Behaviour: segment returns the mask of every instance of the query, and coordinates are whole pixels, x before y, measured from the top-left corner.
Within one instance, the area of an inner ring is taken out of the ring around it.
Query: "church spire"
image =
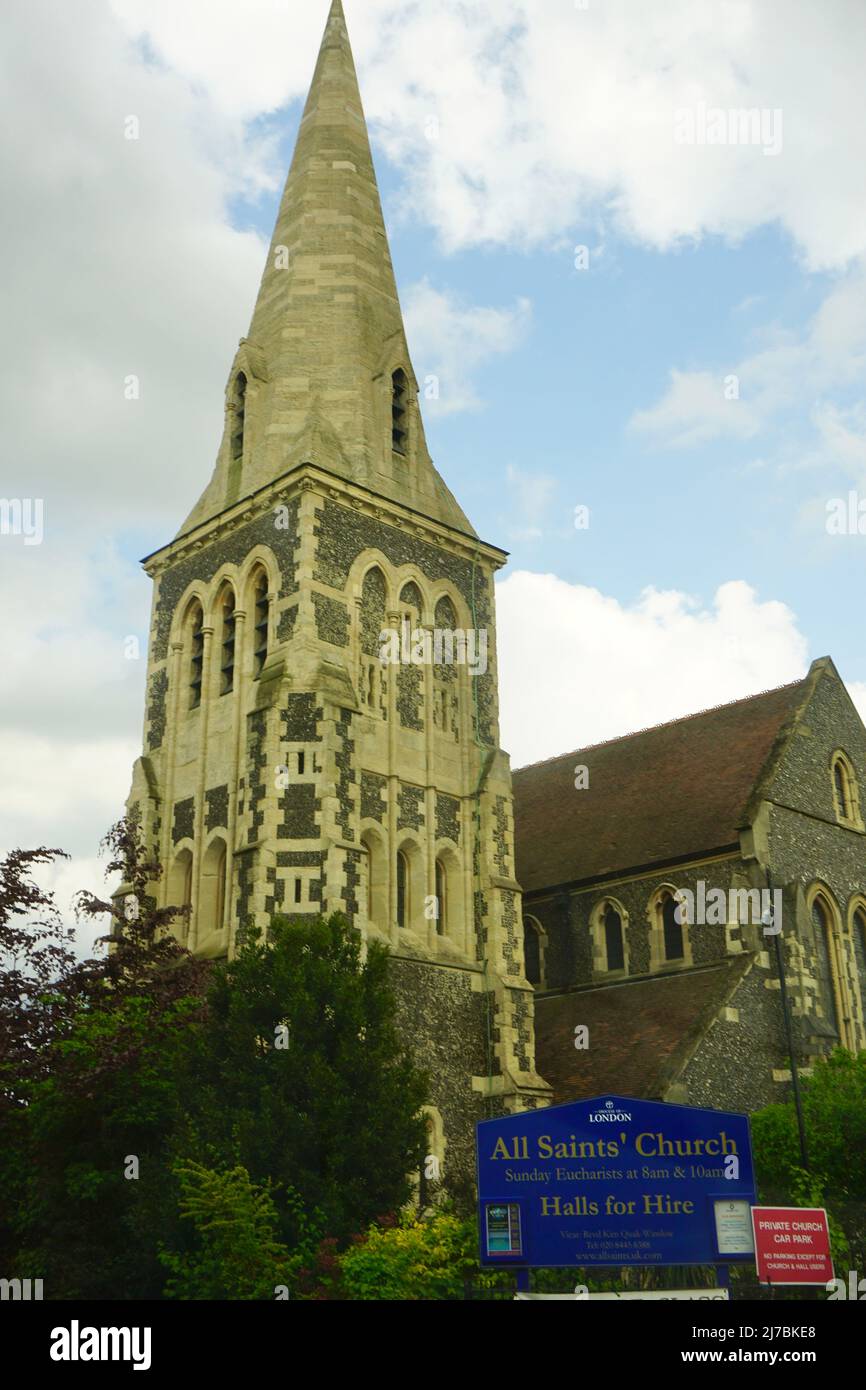
[[[212,482],[182,530],[186,531],[304,463],[313,463],[471,535],[473,529],[430,462],[418,402],[418,384],[411,365],[363,107],[341,0],[333,0],[247,339],[243,340],[228,384],[226,434]]]

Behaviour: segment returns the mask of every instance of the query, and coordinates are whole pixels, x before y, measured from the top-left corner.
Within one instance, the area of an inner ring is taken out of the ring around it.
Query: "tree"
[[[293,1189],[307,1212],[320,1211],[325,1231],[341,1243],[382,1214],[397,1210],[410,1197],[410,1180],[425,1131],[420,1109],[426,1099],[426,1081],[405,1053],[396,1032],[385,948],[371,944],[363,961],[359,937],[341,916],[328,919],[274,919],[267,939],[253,929],[241,945],[236,959],[215,969],[208,1015],[190,1071],[183,1081],[188,1122],[186,1151],[207,1163],[225,1167],[241,1164],[255,1183],[273,1182],[282,1242],[294,1250],[300,1238],[296,1214],[284,1196]]]
[[[771,1105],[753,1115],[751,1123],[758,1184],[762,1200],[810,1206],[825,1206],[828,1212],[834,1258],[841,1263],[848,1258],[849,1244],[859,1252],[854,1258],[861,1260],[866,1249],[866,1052],[855,1054],[838,1047],[829,1057],[816,1061],[812,1074],[802,1079],[802,1099],[810,1172],[803,1171],[794,1103]]]
[[[64,927],[51,895],[43,891],[33,879],[34,870],[66,857],[61,851],[42,848],[30,851],[14,850],[0,864],[0,1126],[8,1123],[22,1104],[24,1087],[34,1078],[45,1074],[49,1061],[49,1050],[60,1019],[66,1015],[66,1000],[62,987],[75,965],[72,928]]]
[[[312,1238],[328,1233],[339,1243],[404,1202],[424,1131],[420,1112],[426,1084],[399,1045],[385,949],[373,946],[363,961],[360,940],[343,919],[273,922],[266,941],[253,930],[230,964],[194,961],[170,933],[178,908],[157,909],[151,890],[161,871],[142,844],[135,820],[125,820],[107,835],[108,873],[122,873],[122,889],[109,901],[81,894],[78,907],[83,916],[109,917],[107,959],[76,962],[52,904],[28,879],[28,867],[50,857],[48,850],[14,856],[0,908],[0,948],[7,948],[0,1003],[3,1162],[0,1166],[0,1239],[9,1276],[44,1278],[47,1298],[160,1298],[165,1286],[165,1258],[175,1261],[173,1293],[224,1279],[228,1246],[215,1246],[216,1228],[198,1225],[192,1208],[197,1200],[241,1202],[240,1169],[251,1186],[234,1233],[242,1243],[262,1192],[275,1213],[274,1250],[263,1263],[280,1264],[287,1250],[290,1275]]]
[[[837,1047],[828,1058],[817,1061],[811,1076],[802,1079],[803,1107],[810,1167],[840,1199],[866,1201],[866,1051],[855,1054]],[[792,1103],[770,1105],[752,1117],[752,1127],[759,1181],[771,1187],[790,1188],[801,1168],[795,1109]]]
[[[206,969],[186,954],[166,932],[176,912],[156,909],[146,887],[160,873],[142,845],[134,819],[116,825],[103,842],[111,853],[106,873],[121,872],[138,905],[131,916],[121,898],[106,902],[84,893],[78,904],[84,916],[110,916],[112,949],[106,960],[75,961],[67,946],[72,934],[61,927],[51,904],[25,894],[24,903],[41,907],[44,920],[22,924],[14,943],[30,964],[23,978],[5,963],[0,989],[14,1017],[16,991],[20,1010],[6,1059],[7,1123],[4,1127],[4,1162],[0,1182],[7,1247],[17,1249],[15,1264],[24,1276],[44,1277],[48,1297],[122,1298],[159,1296],[164,1275],[156,1257],[156,1240],[178,1220],[175,1195],[165,1177],[166,1149],[177,1126],[176,1057],[203,1012]]]
[[[387,1228],[373,1227],[339,1259],[341,1290],[348,1299],[405,1301],[458,1300],[464,1298],[464,1287],[468,1282],[475,1288],[493,1289],[504,1282],[500,1271],[482,1270],[479,1263],[477,1224],[446,1210],[421,1219],[405,1217],[400,1223]]]
[[[159,1259],[172,1272],[165,1291],[168,1298],[187,1300],[229,1300],[242,1301],[273,1299],[279,1286],[287,1290],[295,1281],[300,1263],[310,1257],[316,1245],[312,1231],[294,1254],[276,1240],[277,1212],[269,1188],[255,1186],[243,1166],[224,1173],[208,1169],[196,1163],[180,1161],[173,1167],[181,1185],[180,1215],[193,1223],[197,1238],[196,1249],[186,1254],[163,1250]],[[300,1223],[306,1228],[306,1218],[295,1193],[286,1196],[295,1203]]]
[[[52,1040],[65,1010],[65,999],[58,985],[74,967],[71,930],[64,927],[51,896],[43,891],[33,878],[34,871],[63,857],[61,851],[42,848],[33,851],[15,850],[0,863],[0,1156],[0,1253],[4,1269],[11,1270],[16,1252],[12,1221],[19,1195],[28,1088],[35,1080],[46,1075],[50,1065]]]

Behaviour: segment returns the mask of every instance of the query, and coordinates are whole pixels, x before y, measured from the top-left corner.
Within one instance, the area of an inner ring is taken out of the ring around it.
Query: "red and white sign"
[[[834,1278],[826,1209],[752,1207],[752,1216],[758,1277],[760,1283],[798,1285],[823,1285]]]

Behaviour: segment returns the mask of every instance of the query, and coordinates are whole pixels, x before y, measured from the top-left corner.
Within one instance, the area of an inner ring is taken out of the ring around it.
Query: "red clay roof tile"
[[[539,1073],[552,1085],[554,1105],[610,1093],[659,1100],[670,1081],[675,1080],[694,1047],[718,1013],[747,966],[749,957],[743,956],[714,966],[670,975],[632,980],[618,985],[576,990],[560,995],[535,996],[536,1063]],[[575,1048],[575,1026],[584,1024],[589,1030],[589,1049],[580,1051]]]
[[[782,727],[795,711],[806,690],[805,678],[788,686],[520,769],[513,773],[517,878],[526,892],[599,877],[736,844],[745,806]],[[584,765],[589,769],[589,789],[575,790],[575,768]]]

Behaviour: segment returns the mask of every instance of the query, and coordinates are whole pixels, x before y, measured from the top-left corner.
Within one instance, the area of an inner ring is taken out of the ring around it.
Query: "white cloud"
[[[274,110],[306,91],[331,0],[299,5],[285,0],[244,0],[240,5],[221,0],[156,0],[109,0],[110,9],[135,38],[149,40],[161,61],[207,95],[211,102],[236,123]]]
[[[86,891],[103,901],[108,899],[117,884],[115,880],[108,881],[105,874],[106,860],[94,856],[74,856],[69,860],[60,860],[50,866],[41,866],[33,876],[45,892],[52,894],[65,923],[75,928],[75,952],[81,958],[104,953],[105,947],[96,947],[96,941],[110,931],[110,919],[108,914],[98,919],[84,917],[76,918],[75,910],[77,895],[82,891]]]
[[[134,739],[105,739],[81,738],[67,745],[58,738],[4,732],[0,737],[0,754],[4,771],[4,798],[0,827],[0,844],[27,849],[51,839],[50,848],[94,852],[109,826],[122,812],[122,801],[128,791],[133,761],[140,751]],[[82,832],[92,825],[95,834],[82,844]],[[78,843],[70,844],[70,835]],[[116,802],[119,791],[121,804]]]
[[[756,0],[667,0],[666,5],[634,5],[631,0],[595,0],[584,10],[565,0],[497,0],[496,5],[466,5],[463,0],[395,6],[388,0],[344,0],[368,112],[386,147],[409,175],[406,205],[433,224],[452,249],[485,243],[524,244],[551,241],[601,207],[626,234],[660,249],[713,234],[737,241],[759,226],[777,223],[792,237],[810,267],[840,267],[866,250],[866,184],[852,174],[866,163],[866,126],[862,119],[862,53],[866,39],[866,11],[859,0],[788,0],[783,10]],[[113,9],[135,35],[146,34],[160,56],[234,119],[267,111],[306,90],[328,2],[298,6],[258,0],[239,6],[231,0],[113,0]],[[768,159],[758,147],[677,146],[673,137],[676,111],[698,105],[783,111],[784,143],[780,156]],[[429,139],[431,116],[438,122],[439,139]]]
[[[866,261],[859,263],[835,284],[801,334],[765,327],[763,346],[736,363],[715,370],[671,371],[669,389],[655,405],[634,415],[630,425],[657,443],[673,447],[686,447],[720,438],[748,439],[770,425],[782,411],[791,413],[825,393],[837,392],[862,381],[866,367]],[[845,427],[832,401],[816,406],[813,421],[828,459],[850,457],[851,439],[845,439]],[[732,376],[737,379],[739,395],[737,399],[725,399],[725,381]]]
[[[469,305],[452,291],[435,289],[426,278],[410,287],[404,296],[405,323],[414,365],[421,389],[422,406],[427,416],[446,415],[480,406],[473,379],[475,374],[490,358],[513,351],[526,335],[531,317],[531,305],[526,298],[519,299],[512,309]],[[430,377],[436,379],[436,388],[429,382]],[[438,388],[438,396],[430,393]]]
[[[130,781],[132,765],[140,750],[133,738],[77,738],[71,731],[64,737],[61,731],[40,736],[0,731],[0,764],[3,768],[4,791],[0,822],[0,858],[8,849],[45,847],[66,852],[70,859],[39,870],[35,876],[45,888],[56,893],[56,901],[67,922],[73,921],[72,902],[74,894],[83,888],[105,897],[104,863],[97,861],[97,850],[106,831],[121,816]],[[78,933],[82,941],[89,942],[100,933],[84,926]]]
[[[847,687],[854,703],[858,710],[862,718],[866,723],[866,682],[849,682]]]
[[[251,138],[205,94],[191,90],[188,78],[144,61],[104,2],[73,6],[37,0],[5,13],[0,115],[7,136],[2,145],[4,293],[0,404],[5,426],[2,496],[42,498],[45,509],[45,540],[32,548],[13,536],[0,537],[2,610],[0,847],[58,846],[74,858],[39,877],[54,886],[68,921],[71,893],[82,887],[102,891],[102,869],[93,861],[101,837],[122,812],[141,731],[150,585],[129,555],[115,551],[124,534],[167,540],[210,476],[221,431],[222,390],[234,346],[247,322],[265,253],[258,237],[232,229],[227,210],[232,196],[253,193],[281,172],[260,140]],[[141,381],[141,400],[124,400],[124,378],[134,372]],[[127,661],[126,638],[141,642],[141,661]],[[124,139],[128,116],[139,120],[139,140]]]
[[[3,495],[42,495],[50,515],[110,528],[178,524],[212,470],[221,431],[222,391],[234,347],[246,326],[266,253],[258,237],[231,228],[227,210],[230,198],[281,174],[257,140],[244,140],[242,130],[179,75],[145,63],[103,2],[74,7],[36,0],[4,15],[8,60],[0,87],[0,119],[8,135],[0,151],[2,185],[15,194],[4,199],[4,312],[0,405],[5,422]],[[140,401],[124,399],[125,378],[140,378]],[[137,141],[124,138],[129,115],[141,123]]]
[[[760,601],[754,591],[742,580],[722,584],[708,606],[681,592],[648,589],[630,606],[586,586],[570,584],[554,576],[518,571],[497,585],[497,600],[502,742],[517,767],[778,686],[803,676],[808,663],[807,644],[790,609],[778,601]]]
[[[670,374],[670,385],[666,394],[654,408],[636,413],[631,422],[633,428],[671,447],[688,447],[720,437],[750,438],[760,430],[760,419],[755,409],[738,397],[726,397],[725,375],[704,371],[683,373],[674,368]]]
[[[93,534],[54,534],[50,516],[43,545],[27,548],[15,537],[0,538],[0,591],[3,595],[2,661],[0,665],[0,765],[4,790],[0,804],[0,856],[9,849],[45,846],[66,851],[72,859],[38,871],[38,881],[56,893],[58,905],[70,923],[72,894],[84,887],[104,896],[103,868],[94,859],[104,833],[123,813],[143,720],[144,676],[148,628],[149,581],[104,544],[92,552]],[[91,943],[95,930],[84,923],[77,932],[83,949]],[[131,639],[139,645],[139,659],[127,659],[136,653]]]
[[[49,528],[43,546],[28,548],[9,536],[0,539],[0,590],[4,595],[3,660],[0,664],[0,706],[3,712],[3,727],[10,733],[27,735],[57,729],[60,716],[77,737],[117,737],[140,724],[148,630],[149,580],[109,548],[93,554],[86,538],[53,536]],[[132,641],[138,644],[138,659]]]
[[[850,176],[866,154],[866,135],[854,117],[853,93],[861,94],[859,53],[866,17],[857,0],[831,2],[836,22],[808,0],[794,0],[781,12],[756,0],[668,0],[664,6],[636,6],[626,0],[605,0],[584,10],[540,0],[467,7],[456,3],[436,5],[406,24],[398,44],[382,45],[383,56],[397,50],[407,92],[399,103],[392,95],[387,140],[418,163],[412,199],[453,248],[487,242],[531,243],[551,238],[601,204],[624,232],[660,249],[715,233],[737,241],[756,227],[776,222],[788,231],[811,266],[840,266],[865,250],[866,190]],[[714,107],[782,109],[784,120],[784,153],[771,160],[757,148],[682,147],[673,142],[675,112],[702,102]],[[443,135],[431,145],[421,134],[424,110],[438,112]],[[350,24],[363,6],[348,7]]]
[[[822,459],[838,466],[854,481],[866,486],[866,404],[861,403],[845,411],[830,402],[822,402],[817,404],[812,413],[812,419],[818,434]]]
[[[530,541],[540,540],[547,532],[546,518],[557,487],[556,479],[546,474],[526,472],[509,463],[506,468],[506,481],[512,512],[519,520],[517,524],[504,522],[511,540]]]

